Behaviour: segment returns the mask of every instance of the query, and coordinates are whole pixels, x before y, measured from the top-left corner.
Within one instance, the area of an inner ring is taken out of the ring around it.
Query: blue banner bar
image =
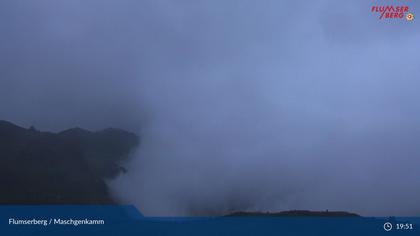
[[[202,235],[206,236],[223,235],[260,235],[264,236],[293,235],[305,235],[309,236],[318,235],[335,235],[340,236],[353,235],[367,235],[371,236],[380,235],[420,235],[420,218],[392,218],[358,217],[234,217],[213,217],[179,218],[145,217],[132,206],[97,205],[81,206],[70,205],[62,206],[49,206],[0,206],[0,235],[102,235]]]

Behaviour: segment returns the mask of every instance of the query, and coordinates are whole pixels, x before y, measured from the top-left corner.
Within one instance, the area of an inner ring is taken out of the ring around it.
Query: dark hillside
[[[104,179],[114,177],[123,170],[119,163],[128,157],[129,152],[138,145],[138,137],[134,134],[122,130],[110,129],[97,132],[92,132],[78,128],[67,130],[57,134],[46,132],[41,132],[33,128],[25,129],[8,122],[0,121],[0,204],[94,204],[113,203]]]

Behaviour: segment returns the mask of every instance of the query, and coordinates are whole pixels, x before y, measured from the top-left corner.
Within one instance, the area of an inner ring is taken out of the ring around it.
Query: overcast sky
[[[220,214],[235,210],[256,210],[273,211],[295,209],[350,211],[365,215],[420,215],[420,92],[420,30],[417,20],[379,19],[379,14],[370,12],[372,5],[408,5],[415,17],[420,14],[419,1],[332,1],[224,0],[40,0],[36,1],[2,0],[0,4],[0,118],[27,127],[33,125],[39,129],[57,131],[77,126],[95,130],[112,126],[126,129],[140,134],[143,144],[127,164],[128,172],[111,183],[115,195],[121,202],[135,204],[146,215],[162,215]]]

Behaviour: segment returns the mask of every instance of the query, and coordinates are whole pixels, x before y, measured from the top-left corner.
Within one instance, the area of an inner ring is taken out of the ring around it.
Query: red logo
[[[379,19],[405,19],[409,21],[413,20],[415,16],[411,13],[409,13],[409,6],[400,6],[388,5],[386,6],[372,6],[371,11],[371,12],[376,13],[379,15]]]

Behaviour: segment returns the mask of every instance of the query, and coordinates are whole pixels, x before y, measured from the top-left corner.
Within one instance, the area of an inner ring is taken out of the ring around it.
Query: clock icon
[[[391,231],[393,227],[391,223],[389,222],[385,222],[387,223],[384,223],[383,227],[385,231]]]

